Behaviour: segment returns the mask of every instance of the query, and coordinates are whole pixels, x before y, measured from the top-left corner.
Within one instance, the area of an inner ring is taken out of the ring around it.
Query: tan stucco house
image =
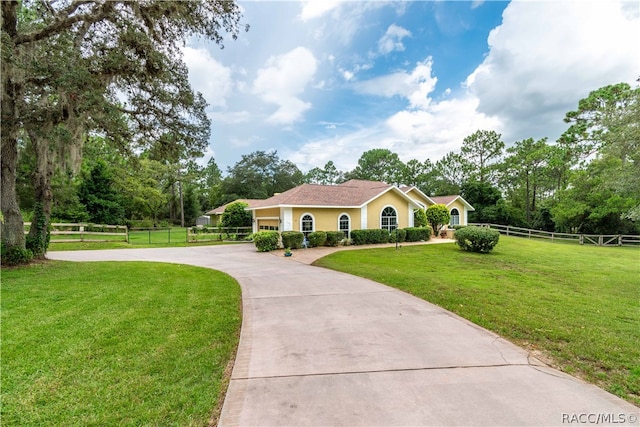
[[[423,209],[436,203],[444,203],[452,213],[457,212],[456,220],[458,224],[466,224],[467,212],[474,208],[459,196],[446,196],[450,198],[430,198],[415,187],[399,187],[381,182],[360,180],[351,180],[338,185],[304,184],[265,200],[253,201],[247,209],[253,212],[253,231],[267,230],[312,232],[317,231],[343,231],[347,236],[353,229],[395,229],[396,225],[400,228],[412,227],[414,223],[414,210]]]

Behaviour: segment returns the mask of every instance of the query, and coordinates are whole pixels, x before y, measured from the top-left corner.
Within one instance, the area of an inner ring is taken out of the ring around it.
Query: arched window
[[[460,216],[459,212],[457,208],[453,208],[450,213],[450,225],[452,226],[459,225],[460,223]]]
[[[303,234],[307,237],[309,233],[313,232],[314,230],[314,219],[312,215],[310,214],[304,214],[301,218],[301,225],[300,229]]]
[[[345,238],[349,238],[350,226],[350,219],[348,215],[346,214],[341,214],[339,218],[339,231],[343,231]]]
[[[396,229],[397,225],[397,213],[395,209],[391,206],[387,206],[382,210],[380,223],[382,229],[388,230],[390,232]]]

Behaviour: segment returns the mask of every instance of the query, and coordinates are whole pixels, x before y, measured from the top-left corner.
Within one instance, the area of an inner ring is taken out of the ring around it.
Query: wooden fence
[[[51,223],[51,241],[56,243],[75,242],[115,242],[120,241],[129,242],[127,225],[109,225],[81,223]],[[28,234],[31,222],[25,222],[25,234]],[[55,236],[63,236],[61,239]]]
[[[513,236],[548,239],[554,241],[567,241],[582,244],[592,244],[598,246],[640,246],[640,235],[606,235],[576,234],[551,232],[504,225],[480,223],[468,224],[495,229],[504,235]]]

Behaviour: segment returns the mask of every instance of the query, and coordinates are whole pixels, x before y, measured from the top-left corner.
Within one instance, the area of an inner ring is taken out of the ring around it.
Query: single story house
[[[301,231],[306,234],[315,231],[343,231],[347,236],[353,229],[365,229],[380,228],[392,231],[397,227],[402,228],[414,226],[414,210],[423,209],[442,201],[456,217],[456,224],[466,224],[468,211],[473,210],[472,206],[459,196],[446,196],[452,198],[430,198],[415,187],[399,187],[381,182],[361,180],[351,180],[338,185],[304,184],[264,200],[253,201],[247,209],[253,213],[253,233],[262,230]]]
[[[246,203],[250,207],[257,202],[261,202],[264,200],[256,199],[238,199],[233,201],[206,212],[205,215],[210,216],[211,219],[209,224],[215,226],[219,225],[223,214],[227,206],[233,203],[240,202]]]

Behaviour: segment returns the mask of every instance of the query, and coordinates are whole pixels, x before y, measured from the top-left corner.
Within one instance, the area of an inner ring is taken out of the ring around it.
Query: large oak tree
[[[187,69],[181,58],[180,46],[191,36],[198,35],[222,45],[225,31],[235,38],[239,30],[240,10],[234,2],[225,0],[183,1],[49,0],[2,1],[2,148],[2,240],[5,250],[25,248],[23,224],[16,193],[16,170],[18,162],[18,139],[28,137],[35,150],[37,166],[34,175],[35,198],[48,222],[51,200],[51,176],[61,160],[76,151],[89,132],[98,132],[125,151],[145,147],[167,135],[186,157],[200,153],[208,140],[210,124],[204,110],[206,103],[202,96],[193,92],[187,80]]]

